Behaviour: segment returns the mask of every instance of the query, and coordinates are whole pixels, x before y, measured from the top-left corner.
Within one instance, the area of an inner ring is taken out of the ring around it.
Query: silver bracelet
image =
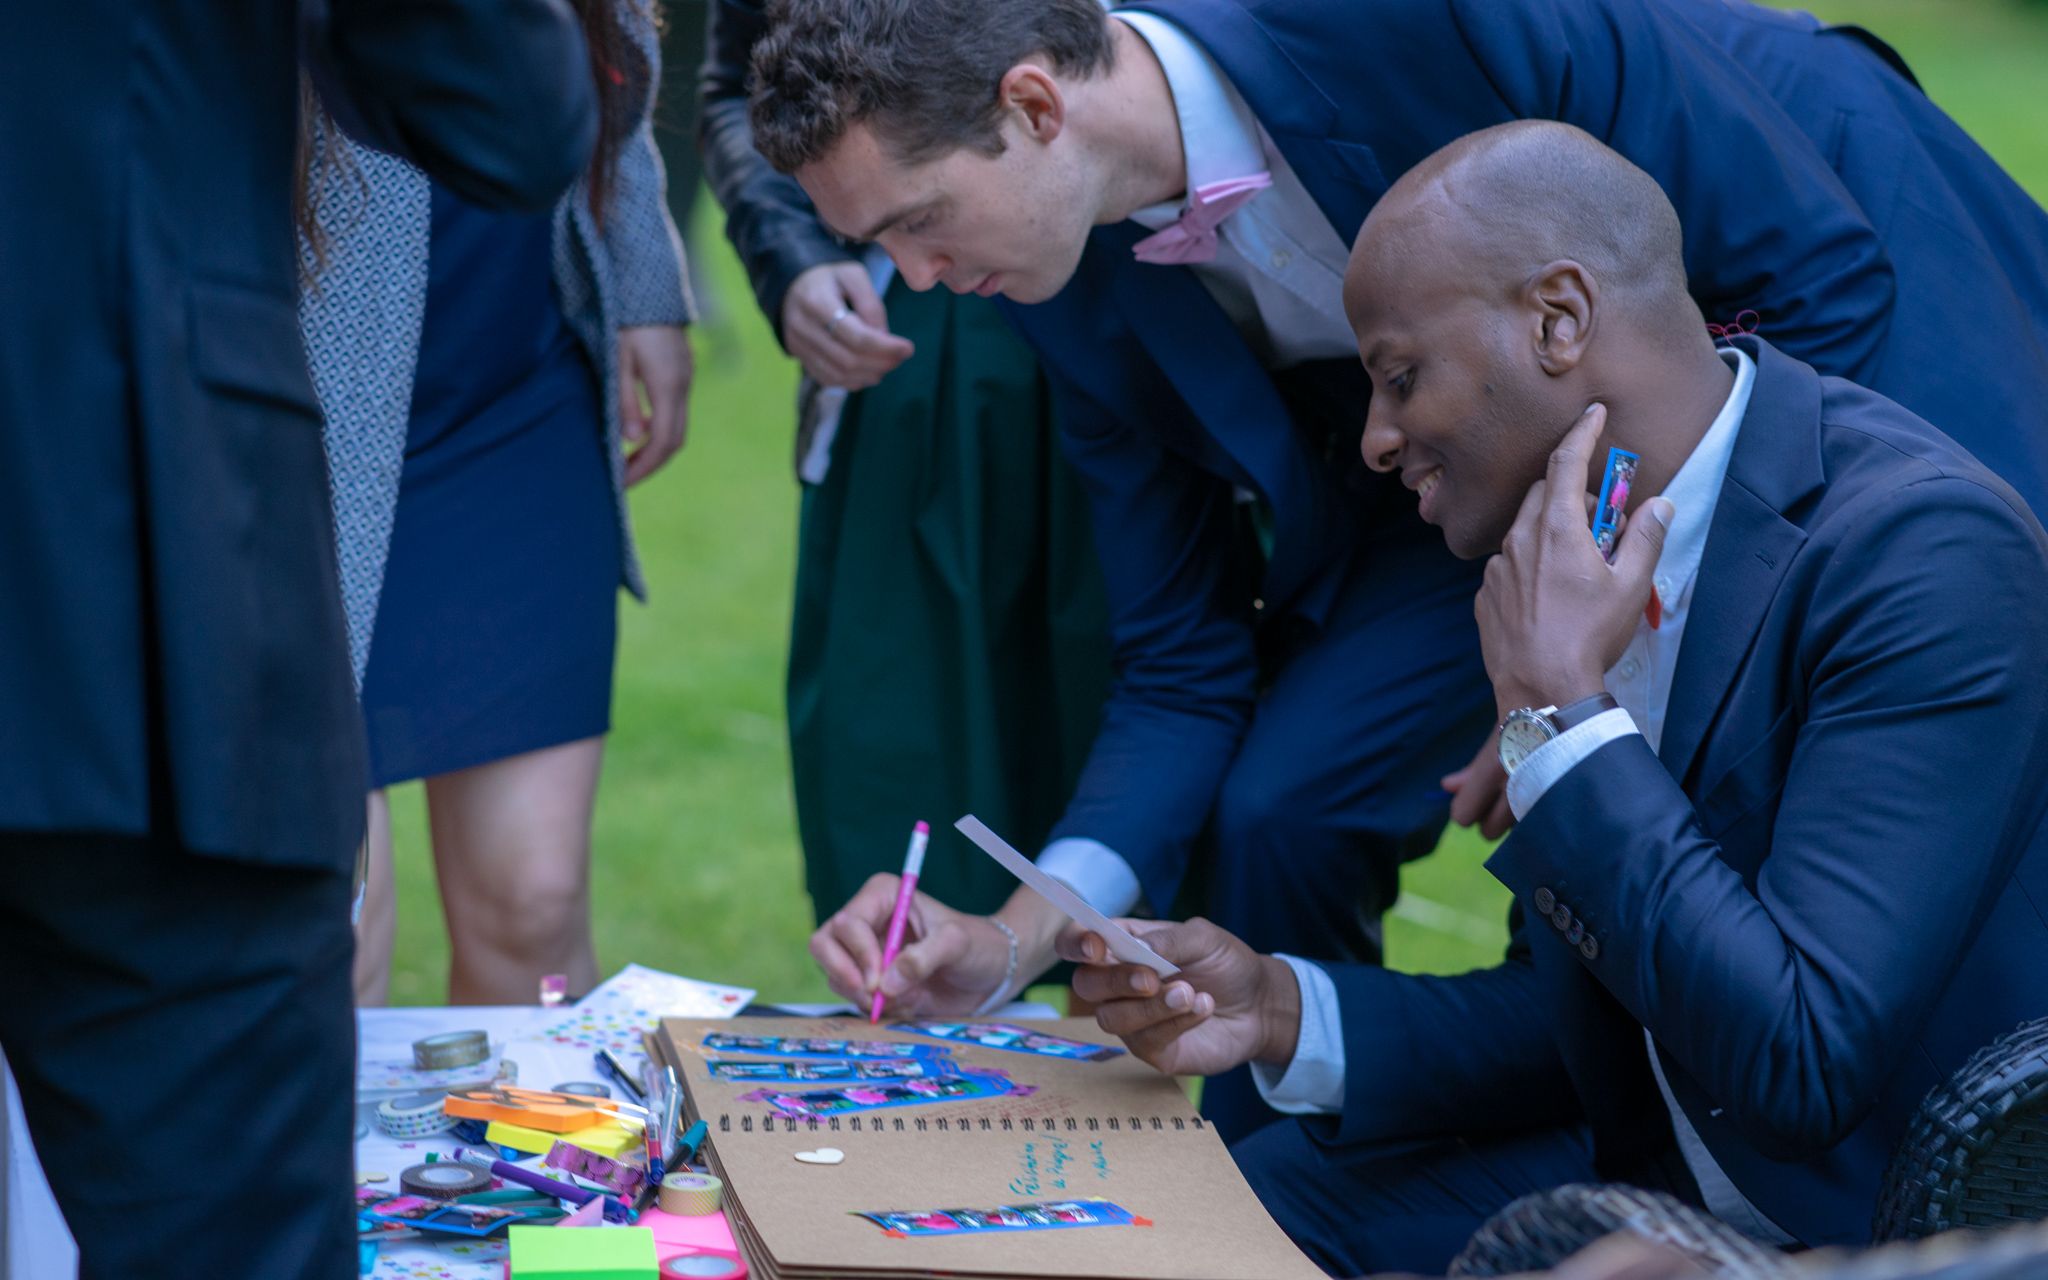
[[[1005,936],[1008,944],[1008,960],[1003,978],[985,1001],[970,1015],[978,1017],[990,1012],[1007,1002],[1010,987],[1016,976],[1019,962],[1019,940],[1011,927],[998,918],[991,916],[987,920]]]

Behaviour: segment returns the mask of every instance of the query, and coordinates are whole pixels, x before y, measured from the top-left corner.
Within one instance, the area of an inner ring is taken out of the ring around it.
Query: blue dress
[[[616,593],[621,577],[621,534],[605,451],[597,375],[566,323],[552,281],[552,216],[489,212],[466,204],[437,186],[433,187],[428,287],[394,531],[362,689],[373,787],[440,774],[607,732],[616,634]]]

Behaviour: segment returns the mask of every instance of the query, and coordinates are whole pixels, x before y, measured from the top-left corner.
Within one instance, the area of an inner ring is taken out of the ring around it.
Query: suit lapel
[[[1273,140],[1347,248],[1353,243],[1369,211],[1385,191],[1388,184],[1371,149],[1363,144],[1328,138],[1307,137],[1273,132]]]
[[[1738,341],[1759,365],[1755,385],[1709,530],[1671,689],[1659,755],[1672,775],[1683,784],[1746,656],[1753,647],[1760,623],[1806,533],[1785,514],[1824,481],[1820,452],[1820,387],[1814,371],[1752,338]]]
[[[1284,400],[1212,296],[1188,269],[1140,264],[1130,252],[1145,230],[1128,222],[1097,230],[1097,243],[1110,257],[1113,295],[1135,334],[1216,444],[1236,462],[1272,507],[1276,527],[1265,594],[1276,603],[1290,599],[1310,563],[1318,517],[1312,507],[1320,491]]]

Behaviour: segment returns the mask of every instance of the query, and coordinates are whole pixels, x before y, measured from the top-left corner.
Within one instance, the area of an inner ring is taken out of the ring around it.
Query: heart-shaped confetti
[[[844,1152],[835,1148],[821,1148],[813,1151],[801,1151],[794,1153],[796,1161],[803,1163],[818,1165],[837,1165],[843,1162],[845,1158]]]

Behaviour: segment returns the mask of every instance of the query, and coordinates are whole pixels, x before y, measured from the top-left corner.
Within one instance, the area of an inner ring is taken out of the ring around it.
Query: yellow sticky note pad
[[[559,1140],[605,1156],[616,1157],[641,1148],[643,1131],[637,1124],[629,1128],[618,1120],[607,1118],[596,1124],[569,1133],[550,1133],[501,1121],[493,1121],[487,1126],[486,1139],[493,1144],[535,1154],[544,1154]]]

